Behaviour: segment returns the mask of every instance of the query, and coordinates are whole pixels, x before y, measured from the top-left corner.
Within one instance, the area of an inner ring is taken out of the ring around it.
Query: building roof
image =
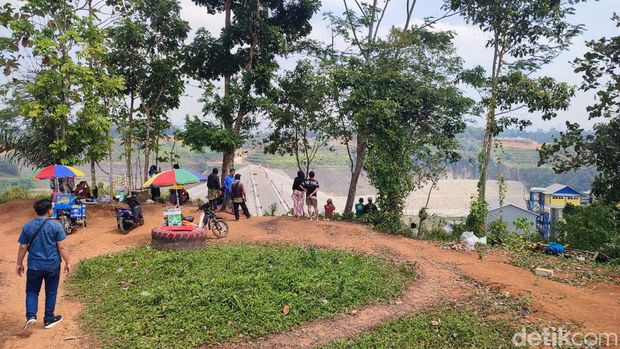
[[[499,206],[499,202],[495,201],[497,202],[489,202],[489,213],[496,210],[505,209],[509,207],[519,210],[523,212],[534,216],[538,216],[538,214],[534,212],[528,210],[517,206],[511,203],[506,203],[501,207]]]
[[[544,194],[559,194],[573,196],[577,196],[581,194],[569,186],[557,183],[555,183],[545,188],[537,187],[532,187],[530,190],[533,192],[541,192]]]
[[[555,194],[572,195],[579,196],[580,194],[579,192],[570,187],[566,185],[555,183],[546,188],[545,194]]]

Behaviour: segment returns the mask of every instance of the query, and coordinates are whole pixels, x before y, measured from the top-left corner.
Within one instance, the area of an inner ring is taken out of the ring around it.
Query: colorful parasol
[[[52,165],[44,168],[39,171],[34,177],[36,179],[51,179],[58,178],[77,177],[81,177],[86,175],[83,172],[74,167],[70,166],[58,165]]]
[[[163,187],[177,185],[181,185],[202,182],[206,182],[207,180],[205,177],[195,172],[185,169],[173,169],[164,171],[151,177],[148,181],[143,184],[143,188],[156,187]]]

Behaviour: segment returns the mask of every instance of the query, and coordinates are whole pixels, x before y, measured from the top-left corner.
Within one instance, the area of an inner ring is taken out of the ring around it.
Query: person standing
[[[52,201],[45,199],[34,202],[33,207],[38,217],[25,224],[18,240],[19,244],[16,266],[16,273],[20,278],[24,272],[23,260],[28,252],[26,279],[26,322],[24,326],[24,331],[37,323],[38,298],[42,283],[45,282],[45,299],[44,328],[51,328],[62,321],[62,316],[54,314],[60,276],[61,258],[65,263],[64,270],[67,275],[73,268],[64,243],[66,236],[63,229],[59,223],[48,219],[52,212]]]
[[[215,210],[216,203],[218,198],[222,195],[220,180],[218,173],[219,172],[217,168],[214,168],[210,174],[207,179],[207,185],[208,191],[207,200],[209,201],[211,209]]]
[[[184,189],[183,185],[177,184],[170,186],[169,190],[171,203],[175,205],[179,205],[181,202],[179,201],[181,201],[179,196],[182,189],[183,190]],[[180,169],[180,167],[178,164],[174,164],[172,169]]]
[[[308,175],[310,177],[303,182],[302,186],[306,193],[306,204],[308,207],[309,220],[313,219],[313,213],[317,221],[319,220],[318,215],[318,200],[319,182],[315,178],[315,173],[311,170]]]
[[[224,186],[225,194],[223,203],[220,211],[225,211],[229,201],[231,201],[232,197],[231,195],[232,185],[234,183],[235,179],[235,170],[236,169],[233,168],[229,169],[229,175],[225,177],[224,182]],[[233,208],[232,205],[231,203],[231,208]]]
[[[231,193],[233,204],[233,212],[235,216],[236,220],[239,220],[239,207],[240,205],[245,216],[249,219],[251,216],[249,212],[248,208],[246,204],[247,199],[246,198],[246,193],[243,185],[240,180],[241,176],[240,174],[236,174],[234,178],[235,182],[231,186]]]
[[[294,206],[293,212],[295,217],[304,217],[304,190],[302,185],[305,179],[305,175],[303,171],[297,171],[297,176],[294,180],[292,186],[293,194],[292,194]]]

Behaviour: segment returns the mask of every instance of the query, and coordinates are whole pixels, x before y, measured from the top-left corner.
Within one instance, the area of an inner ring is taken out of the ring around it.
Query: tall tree
[[[144,179],[147,180],[152,150],[151,135],[153,120],[157,117],[164,117],[168,111],[179,106],[180,97],[184,90],[183,74],[181,69],[183,43],[189,32],[188,22],[180,18],[180,5],[178,0],[146,0],[142,1],[132,1],[116,8],[122,12],[121,18],[109,31],[112,52],[108,57],[108,62],[113,65],[116,72],[124,76],[126,83],[125,93],[128,98],[125,113],[126,119],[124,125],[128,183],[132,183],[131,178],[131,156],[135,126],[134,122],[136,113],[145,119],[144,128]]]
[[[205,116],[186,119],[186,131],[181,135],[185,142],[195,149],[202,149],[206,147],[223,152],[222,172],[226,173],[233,164],[235,151],[247,137],[249,128],[254,124],[253,113],[257,111],[259,105],[256,97],[262,95],[269,87],[274,73],[278,66],[275,58],[292,50],[296,42],[310,33],[311,29],[309,21],[320,5],[317,0],[270,1],[260,0],[245,1],[237,0],[193,0],[197,4],[207,6],[207,13],[225,12],[225,25],[219,37],[215,38],[205,29],[199,30],[195,38],[186,51],[186,67],[190,76],[202,82],[206,90],[203,97]],[[223,97],[213,83],[224,76]]]
[[[332,35],[332,40],[327,51],[327,60],[340,66],[339,62],[357,69],[372,69],[362,67],[366,65],[372,65],[381,53],[379,32],[385,15],[392,3],[388,0],[380,0],[358,1],[342,0],[346,11],[340,16],[327,12],[327,16],[331,23]],[[358,182],[363,169],[369,145],[369,133],[372,126],[373,113],[371,109],[361,107],[356,110],[348,108],[341,108],[349,112],[339,114],[342,133],[341,137],[347,147],[350,163],[351,177],[344,212],[350,214],[353,207]],[[408,31],[413,23],[413,13],[417,0],[408,0],[401,3],[404,16],[403,24],[400,29],[404,32]],[[382,85],[369,86],[365,83],[362,87],[351,86],[349,90],[339,92],[334,98],[338,104],[345,103],[346,96],[362,93],[369,88],[378,90],[383,89]],[[440,19],[454,15],[454,11],[449,11],[439,18],[429,18],[427,25],[431,25]],[[346,47],[344,50],[337,49],[336,40],[343,40]],[[392,51],[393,57],[398,57],[400,50]],[[388,112],[384,109],[378,109],[377,112],[382,111]]]
[[[314,163],[318,151],[327,147],[334,134],[336,120],[332,104],[329,97],[329,87],[328,77],[312,65],[311,61],[303,60],[298,62],[294,70],[285,73],[278,81],[277,87],[268,94],[269,101],[266,105],[267,114],[273,129],[271,133],[264,142],[265,153],[294,155],[299,169],[308,173]]]
[[[462,76],[479,89],[483,97],[481,103],[486,107],[485,130],[479,161],[480,178],[478,184],[478,202],[485,202],[486,184],[494,137],[510,126],[525,127],[531,123],[518,115],[517,111],[539,112],[545,120],[555,117],[557,111],[568,108],[570,98],[574,93],[573,89],[565,83],[557,83],[554,79],[547,77],[532,78],[531,74],[550,62],[570,44],[571,39],[581,32],[581,26],[570,25],[565,18],[575,12],[572,4],[581,0],[558,1],[535,0],[491,1],[485,0],[446,0],[445,8],[460,12],[467,22],[475,25],[490,35],[485,47],[492,48],[491,71],[488,75],[481,66]]]
[[[28,1],[16,11],[8,4],[3,8],[0,23],[10,33],[2,39],[3,58],[1,63],[5,66],[5,75],[12,75],[12,82],[8,86],[8,95],[12,100],[11,104],[16,110],[10,128],[1,131],[6,134],[4,147],[15,160],[27,165],[40,166],[56,163],[79,164],[93,156],[91,139],[105,138],[108,132],[106,115],[99,109],[103,99],[115,96],[123,87],[123,80],[104,69],[98,69],[88,64],[102,55],[104,48],[101,44],[102,33],[96,26],[96,17],[87,10],[88,1],[60,1],[50,2]]]
[[[585,167],[595,166],[598,172],[592,186],[592,192],[608,204],[620,204],[620,49],[620,35],[609,38],[604,37],[598,40],[586,42],[590,51],[580,58],[574,59],[575,73],[582,73],[583,79],[580,89],[584,91],[596,90],[597,102],[587,107],[588,119],[603,119],[595,124],[593,134],[585,134],[584,129],[577,123],[566,122],[567,130],[563,132],[549,144],[544,144],[540,150],[540,164],[551,164],[556,172],[561,173]],[[620,16],[615,14],[612,18],[620,29]]]
[[[423,28],[413,27],[407,31],[393,30],[387,39],[379,41],[380,52],[372,64],[365,64],[364,68],[352,71],[354,79],[350,81],[350,88],[357,90],[347,98],[346,107],[368,114],[367,141],[368,148],[364,166],[371,182],[378,190],[378,202],[382,215],[380,226],[388,230],[398,230],[409,193],[431,179],[428,173],[424,170],[433,158],[430,154],[451,150],[449,146],[464,128],[463,114],[467,112],[473,103],[454,86],[462,62],[454,53],[451,33],[433,32]]]

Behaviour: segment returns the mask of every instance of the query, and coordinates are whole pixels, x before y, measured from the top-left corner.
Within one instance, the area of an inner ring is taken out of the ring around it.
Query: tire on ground
[[[207,236],[206,231],[197,227],[179,226],[170,226],[172,227],[162,226],[153,229],[151,235],[152,237],[151,246],[156,249],[165,250],[190,249],[198,249],[206,247]]]

